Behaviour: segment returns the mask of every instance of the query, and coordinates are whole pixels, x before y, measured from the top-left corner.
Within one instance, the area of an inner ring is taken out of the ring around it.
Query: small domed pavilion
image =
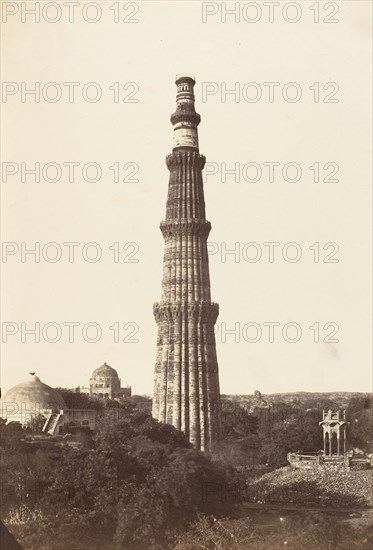
[[[116,370],[110,366],[105,362],[104,364],[94,370],[90,379],[90,384],[89,388],[79,388],[80,392],[85,393],[89,393],[91,396],[101,398],[120,399],[131,396],[131,386],[121,387],[121,381]]]

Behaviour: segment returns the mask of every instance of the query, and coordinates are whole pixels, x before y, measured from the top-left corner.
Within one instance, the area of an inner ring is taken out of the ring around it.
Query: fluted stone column
[[[202,450],[211,450],[221,434],[221,407],[218,369],[214,328],[219,310],[217,304],[211,302],[207,242],[211,224],[206,219],[202,175],[206,157],[199,154],[197,129],[200,119],[194,108],[194,79],[187,74],[176,78],[177,92],[177,108],[171,119],[174,129],[174,146],[171,154],[167,156],[166,162],[170,172],[165,220],[160,224],[165,243],[164,250],[162,290],[161,302],[154,304],[154,314],[158,327],[158,332],[152,413],[157,420],[171,424],[184,433],[195,447]]]
[[[329,456],[332,456],[332,452],[333,438],[333,432],[329,432]]]

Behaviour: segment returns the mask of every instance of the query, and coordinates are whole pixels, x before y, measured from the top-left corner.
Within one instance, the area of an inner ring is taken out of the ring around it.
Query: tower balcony
[[[219,314],[219,304],[213,302],[203,301],[195,302],[173,303],[156,302],[153,306],[153,313],[156,321],[164,321],[173,322],[179,319],[189,319],[198,322],[205,322],[214,324],[216,321]]]
[[[171,237],[177,235],[181,235],[185,236],[190,235],[197,235],[203,237],[207,239],[211,229],[211,223],[204,219],[199,219],[173,219],[162,221],[160,224],[160,228],[164,237]]]
[[[201,120],[201,116],[197,113],[192,111],[182,110],[177,110],[176,112],[171,115],[170,120],[173,125],[174,125],[180,122],[189,122],[197,126],[200,124]]]
[[[166,156],[166,163],[169,168],[176,165],[180,165],[184,163],[188,163],[192,165],[195,164],[202,170],[205,167],[206,157],[194,149],[186,150],[181,149],[174,151],[170,154]]]

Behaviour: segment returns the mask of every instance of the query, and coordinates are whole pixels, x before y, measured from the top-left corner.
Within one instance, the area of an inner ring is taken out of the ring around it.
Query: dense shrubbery
[[[316,452],[323,448],[322,431],[318,424],[318,410],[312,409],[305,411],[300,406],[292,407],[286,406],[278,406],[270,416],[261,422],[259,459],[263,462],[273,467],[278,467],[287,464],[287,453],[292,451],[309,452]]]
[[[323,448],[322,431],[319,425],[322,414],[322,409],[332,408],[337,411],[338,405],[328,400],[319,401],[308,397],[303,403],[299,398],[290,403],[278,401],[271,407],[258,409],[252,414],[247,413],[244,407],[237,402],[226,398],[223,399],[223,420],[225,437],[220,447],[220,455],[223,460],[229,460],[233,465],[250,466],[257,466],[264,465],[274,468],[287,465],[287,452],[317,452]],[[366,397],[354,397],[350,400],[346,413],[349,423],[347,436],[350,447],[357,447],[365,452],[373,452],[373,399]]]
[[[234,465],[250,467],[264,465],[272,467],[279,467],[287,464],[287,453],[291,451],[317,452],[323,447],[322,432],[318,424],[319,419],[319,412],[317,408],[305,410],[300,403],[287,404],[281,403],[269,408],[259,409],[250,415],[242,406],[223,398],[223,425],[225,437],[219,447],[219,455],[222,460],[227,461]]]
[[[128,407],[124,414],[102,415],[91,448],[76,448],[62,443],[25,441],[25,432],[16,424],[2,425],[2,471],[8,485],[4,511],[6,523],[26,549],[51,550],[65,548],[86,550],[100,548],[140,550],[144,549],[166,549],[174,533],[185,529],[190,521],[195,520],[198,511],[218,514],[222,511],[220,501],[205,502],[202,497],[203,488],[207,483],[222,484],[227,483],[227,470],[211,461],[208,456],[191,448],[185,437],[170,426],[157,423],[146,413]]]
[[[351,399],[347,408],[346,414],[347,418],[350,423],[349,436],[350,445],[356,446],[366,452],[373,453],[373,397],[360,397]]]
[[[76,390],[65,388],[56,388],[59,393],[63,398],[66,404],[69,409],[94,409],[100,411],[107,409],[140,410],[151,413],[151,399],[145,396],[135,395],[129,398],[125,398],[120,402],[114,399],[107,398],[103,399],[94,398],[87,394],[80,393],[78,389]]]
[[[264,533],[250,522],[250,518],[234,519],[239,502],[219,497],[221,487],[234,494],[236,486],[245,487],[245,497],[250,502],[251,490],[268,501],[299,504],[320,504],[333,501],[339,505],[364,505],[364,486],[368,483],[372,473],[343,474],[338,481],[307,472],[279,471],[260,477],[260,470],[241,471],[240,477],[231,466],[260,467],[266,464],[273,468],[285,465],[287,451],[318,451],[322,446],[319,409],[312,406],[305,410],[301,402],[277,403],[270,409],[264,408],[253,415],[235,403],[223,399],[223,417],[224,439],[213,459],[191,448],[185,438],[173,428],[154,421],[149,414],[150,399],[137,396],[127,399],[121,404],[109,400],[100,402],[64,389],[63,396],[70,408],[98,408],[97,432],[82,445],[69,444],[63,437],[57,439],[32,435],[18,424],[0,422],[1,452],[1,466],[3,478],[2,514],[6,524],[26,550],[59,550],[64,547],[73,550],[159,550],[163,549],[190,550],[204,547],[213,550],[275,550],[277,544],[283,545],[283,534],[287,535],[288,548],[316,548],[329,549],[329,539],[320,544],[318,527],[302,525],[298,535],[294,524],[288,532]],[[346,415],[351,423],[349,438],[352,444],[366,451],[372,449],[372,400],[357,398],[351,401]],[[351,538],[350,548],[365,548],[366,535],[362,531],[360,539]],[[336,534],[335,549],[339,548],[337,525],[327,532]],[[210,487],[209,498],[203,498],[205,487]],[[351,533],[347,525],[345,535],[347,540]],[[252,476],[247,484],[242,476]],[[231,519],[221,519],[225,514]]]

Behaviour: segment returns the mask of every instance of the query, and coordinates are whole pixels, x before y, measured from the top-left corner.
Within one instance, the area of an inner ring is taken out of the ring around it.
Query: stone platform
[[[332,468],[336,469],[339,468],[359,470],[365,470],[373,467],[373,455],[355,456],[350,454],[326,456],[321,453],[288,453],[287,458],[289,463],[293,468],[304,469],[327,468]]]

